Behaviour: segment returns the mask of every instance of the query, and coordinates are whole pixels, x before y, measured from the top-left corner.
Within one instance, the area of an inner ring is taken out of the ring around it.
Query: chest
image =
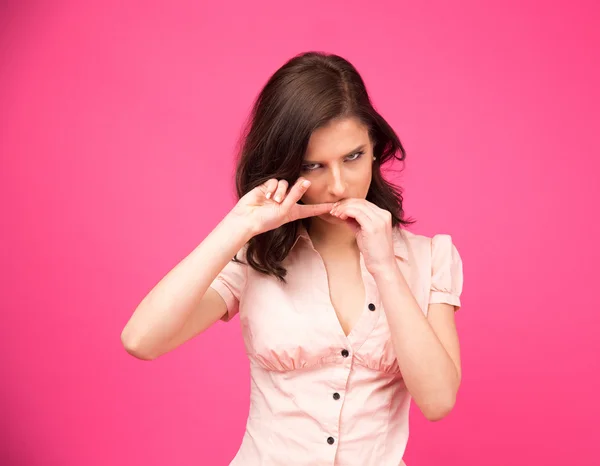
[[[366,294],[362,274],[360,263],[360,259],[358,255],[352,257],[344,258],[335,257],[335,255],[329,256],[323,253],[322,258],[326,272],[329,297],[334,311],[341,327],[345,335],[348,335],[356,324],[364,310],[364,306]]]
[[[319,253],[307,246],[295,249],[284,261],[287,272],[286,283],[248,268],[246,285],[241,295],[239,312],[242,334],[247,352],[251,359],[269,370],[285,371],[302,368],[317,367],[332,361],[351,361],[378,370],[396,370],[394,349],[391,343],[385,310],[375,281],[366,268],[359,254],[351,260],[345,260],[323,251]],[[424,305],[428,294],[427,284],[407,265],[398,260],[398,264],[405,276],[414,278],[410,282],[416,299]],[[340,354],[345,349],[353,356],[347,359]]]

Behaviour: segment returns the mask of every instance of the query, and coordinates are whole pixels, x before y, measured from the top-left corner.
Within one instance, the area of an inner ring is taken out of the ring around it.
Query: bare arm
[[[180,345],[205,330],[221,318],[227,310],[225,303],[217,292],[209,288],[210,284],[233,257],[253,235],[247,223],[229,214],[217,226],[195,249],[179,263],[148,293],[137,307],[121,333],[121,341],[128,353],[140,359],[152,360]]]
[[[232,210],[203,241],[153,288],[138,306],[123,330],[121,336],[122,343],[128,352],[137,358],[150,360],[156,358],[204,331],[223,316],[227,310],[225,302],[216,290],[211,289],[210,285],[233,257],[254,235],[276,228],[285,223],[299,219],[326,213],[331,211],[332,203],[306,205],[297,203],[311,183],[300,177],[288,192],[288,181],[271,179],[244,195]]]
[[[448,304],[432,304],[429,308],[429,318],[424,315],[398,266],[394,266],[388,270],[383,271],[375,276],[390,329],[391,339],[406,386],[418,407],[428,420],[435,421],[442,419],[453,409],[460,384],[460,377],[458,345],[458,339],[454,325],[454,307]]]
[[[343,220],[348,220],[347,225],[360,235],[359,247],[365,259],[365,265],[374,278],[380,294],[398,364],[408,391],[423,414],[431,421],[441,420],[453,409],[461,380],[459,345],[454,319],[455,305],[442,302],[429,303],[427,318],[423,313],[394,256],[391,213],[363,199],[348,198],[337,203],[331,214]],[[459,294],[462,289],[462,266],[456,250],[445,257],[433,258],[433,238],[431,274],[450,276],[448,269],[438,271],[442,264],[449,267],[452,262],[452,274],[457,273],[454,293]],[[444,282],[440,287],[449,289],[453,284]],[[433,291],[436,278],[432,275],[431,284]],[[453,301],[460,304],[459,299]],[[445,235],[447,241],[450,235]]]

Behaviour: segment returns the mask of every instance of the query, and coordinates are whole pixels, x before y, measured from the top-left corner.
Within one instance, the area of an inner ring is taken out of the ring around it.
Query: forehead
[[[358,146],[369,142],[368,128],[355,118],[348,118],[346,119],[332,120],[329,124],[314,131],[311,135],[306,153],[306,157],[335,157],[347,154],[348,151],[352,150]]]

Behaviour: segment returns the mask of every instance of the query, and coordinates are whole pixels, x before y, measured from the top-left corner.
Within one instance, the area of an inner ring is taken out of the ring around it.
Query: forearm
[[[431,420],[441,419],[453,408],[460,381],[457,368],[435,333],[413,295],[403,275],[397,265],[393,264],[374,276],[384,307],[398,363],[408,390],[417,405],[426,417]]]
[[[184,325],[193,311],[199,304],[211,283],[232,258],[252,236],[250,228],[241,221],[227,215],[206,237],[197,247],[162,278],[141,301],[122,332],[121,338],[126,346],[137,349],[141,354],[150,353],[171,339]]]

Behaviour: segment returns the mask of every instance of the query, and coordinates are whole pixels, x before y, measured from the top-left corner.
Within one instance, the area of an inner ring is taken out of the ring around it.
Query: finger
[[[388,219],[390,213],[388,210],[381,208],[378,206],[370,202],[365,200],[365,206],[372,212],[373,212],[374,217],[372,218],[378,218],[384,221]]]
[[[350,198],[341,202],[334,210],[341,206],[351,206],[362,210],[373,221],[380,221],[387,222],[389,218],[389,211],[380,208],[376,205],[370,202],[365,199],[359,198]]]
[[[342,201],[336,206],[332,210],[332,214],[337,213],[343,213],[350,209],[357,209],[363,212],[372,219],[376,218],[375,212],[368,206],[368,202],[362,199],[347,199]]]
[[[333,205],[333,203],[327,203],[323,204],[298,204],[294,210],[293,219],[294,220],[315,216],[322,215],[330,212]]]
[[[285,180],[279,180],[278,185],[273,197],[273,200],[279,203],[283,200],[287,192],[288,187],[289,183]]]
[[[373,222],[372,218],[365,207],[361,208],[357,206],[343,205],[345,206],[339,206],[333,210],[332,215],[336,216],[344,220],[350,217],[355,219],[360,225],[363,228],[370,226]]]
[[[349,198],[341,201],[340,205],[356,206],[364,209],[364,212],[368,213],[371,218],[375,218],[379,216],[383,218],[386,218],[380,214],[384,214],[384,211],[374,204],[370,202],[365,199],[359,198]]]
[[[260,186],[261,191],[264,193],[266,198],[269,199],[277,187],[278,183],[277,179],[272,178],[268,180]]]
[[[292,208],[294,204],[298,202],[304,194],[310,185],[310,181],[300,177],[294,184],[287,195],[284,200],[281,204],[284,209],[288,210]]]
[[[357,205],[362,206],[366,209],[365,211],[374,221],[378,220],[388,224],[391,219],[391,213],[386,209],[381,208],[375,204],[372,203],[364,199],[363,202],[358,203]]]

